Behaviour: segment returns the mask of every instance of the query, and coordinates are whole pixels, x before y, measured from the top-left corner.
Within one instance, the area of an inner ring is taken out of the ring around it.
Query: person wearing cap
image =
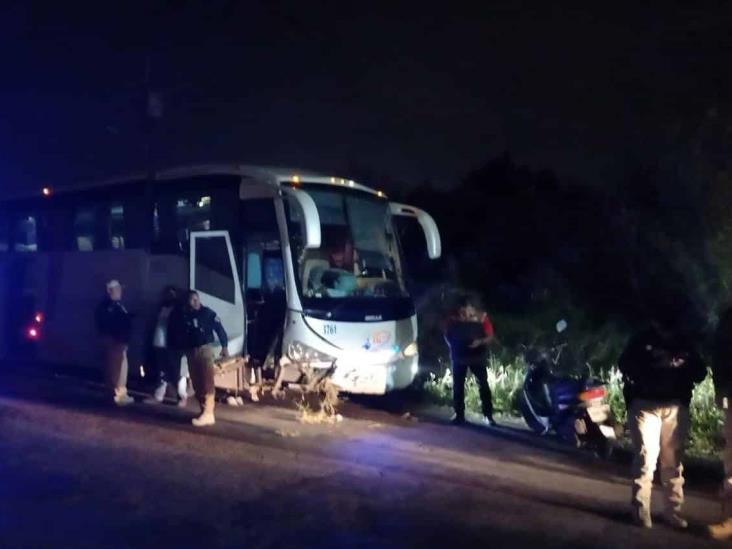
[[[199,294],[191,289],[188,293],[186,304],[178,310],[174,310],[169,320],[168,331],[174,346],[182,349],[186,355],[194,390],[201,408],[201,414],[192,420],[193,426],[206,426],[215,424],[214,410],[215,406],[214,363],[214,355],[213,346],[215,333],[221,345],[221,357],[228,357],[228,337],[219,318],[214,311],[202,305]]]
[[[665,309],[658,312],[650,327],[632,337],[619,359],[619,368],[623,376],[624,386],[623,390],[628,414],[628,422],[634,451],[632,493],[633,522],[644,528],[652,528],[651,497],[654,474],[658,461],[665,502],[664,518],[674,528],[687,528],[687,522],[680,514],[684,499],[682,453],[690,425],[689,406],[694,385],[704,379],[707,371],[697,350],[697,335],[694,328],[687,321],[691,311],[674,311]]]
[[[131,317],[122,302],[122,287],[119,281],[113,279],[106,283],[106,295],[96,308],[95,315],[96,326],[99,333],[104,354],[106,384],[112,393],[113,401],[117,406],[123,406],[135,402],[127,393],[127,376],[128,372],[127,351],[130,339],[131,327]]]

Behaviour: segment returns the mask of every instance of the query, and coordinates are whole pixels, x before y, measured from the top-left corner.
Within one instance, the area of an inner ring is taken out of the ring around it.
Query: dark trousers
[[[475,362],[453,361],[452,364],[453,386],[453,404],[455,412],[459,417],[463,417],[465,408],[465,382],[468,370],[472,371],[478,384],[479,391],[482,407],[482,414],[487,417],[492,417],[493,412],[492,397],[487,378],[487,370],[484,361]]]

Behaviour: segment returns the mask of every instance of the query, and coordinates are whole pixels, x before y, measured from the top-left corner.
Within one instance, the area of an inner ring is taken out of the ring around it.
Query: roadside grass
[[[687,449],[687,453],[697,457],[716,458],[723,446],[722,427],[722,413],[715,403],[713,381],[710,373],[694,390],[690,407],[691,423]],[[517,396],[522,387],[528,366],[522,357],[499,357],[491,356],[486,366],[496,415],[511,417],[520,417],[517,402]],[[422,388],[430,402],[441,405],[452,406],[452,375],[448,364],[441,362],[441,373],[430,373]],[[607,370],[594,373],[595,377],[602,379],[608,386],[608,401],[618,421],[625,424],[627,420],[627,413],[622,391],[622,377],[617,367],[613,366]],[[469,374],[466,384],[465,394],[466,410],[477,413],[481,412],[480,399],[477,385],[473,376]]]

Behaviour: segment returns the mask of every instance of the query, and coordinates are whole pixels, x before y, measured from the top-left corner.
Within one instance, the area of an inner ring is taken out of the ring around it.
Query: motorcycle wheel
[[[615,448],[615,446],[610,439],[606,439],[600,443],[597,453],[598,457],[605,460],[609,460],[612,458]]]
[[[521,391],[518,396],[519,404],[519,409],[525,422],[530,429],[537,434],[542,435],[546,434],[548,430],[533,414],[523,391]]]

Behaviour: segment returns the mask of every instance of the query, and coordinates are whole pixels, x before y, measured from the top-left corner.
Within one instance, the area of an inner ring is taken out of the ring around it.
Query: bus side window
[[[153,210],[153,239],[152,248],[154,252],[161,253],[177,253],[178,243],[176,232],[176,220],[175,203],[166,197],[161,197],[156,200]]]
[[[153,215],[154,250],[165,253],[187,253],[189,249],[190,233],[194,231],[205,231],[211,229],[211,195],[193,196],[177,197],[163,196],[156,200]]]
[[[180,251],[188,251],[190,237],[190,233],[194,231],[206,231],[211,230],[211,196],[207,195],[198,197],[184,198],[179,198],[176,202],[176,222],[178,246]]]
[[[125,212],[124,205],[120,203],[113,203],[109,208],[109,232],[108,230],[110,247],[116,250],[123,250],[126,248],[125,241],[125,226],[124,222]]]
[[[108,249],[121,250],[125,249],[124,205],[120,203],[111,203],[105,202],[77,207],[74,214],[73,230],[74,236],[74,248],[79,251],[91,251]]]
[[[195,274],[196,288],[208,294],[231,303],[236,303],[234,276],[225,238],[221,236],[197,239]]]
[[[9,249],[9,227],[8,218],[5,212],[0,212],[0,252],[7,252]]]
[[[22,214],[15,218],[13,230],[13,240],[14,244],[13,249],[17,252],[34,252],[38,251],[38,219],[37,215],[31,214]]]
[[[151,246],[155,234],[153,226],[154,216],[153,204],[147,192],[146,182],[135,183],[134,193],[127,195],[121,203],[123,210],[123,216],[120,229],[124,236],[124,244],[126,249],[144,249]]]
[[[80,251],[94,251],[96,247],[95,228],[95,207],[87,206],[77,208],[74,215],[73,229],[74,239],[74,249]]]

